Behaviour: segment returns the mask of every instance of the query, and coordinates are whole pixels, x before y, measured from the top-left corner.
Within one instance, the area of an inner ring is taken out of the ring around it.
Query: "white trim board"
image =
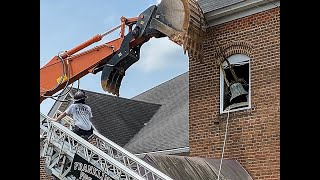
[[[246,1],[235,4],[224,8],[213,11],[212,11],[205,13],[205,17],[209,26],[213,26],[217,25],[237,19],[257,13],[267,10],[272,9],[277,7],[273,4],[276,4],[279,8],[280,6],[280,0],[270,0],[270,2],[267,0],[246,0]]]

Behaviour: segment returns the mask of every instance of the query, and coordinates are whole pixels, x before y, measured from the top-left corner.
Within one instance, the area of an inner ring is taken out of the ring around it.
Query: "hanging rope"
[[[220,178],[221,169],[224,156],[224,151],[226,143],[227,135],[228,124],[229,116],[230,110],[229,112],[230,107],[228,107],[228,112],[226,124],[226,128],[225,133],[224,142],[222,150],[221,160],[220,162],[218,174],[218,178],[217,180],[221,179]]]

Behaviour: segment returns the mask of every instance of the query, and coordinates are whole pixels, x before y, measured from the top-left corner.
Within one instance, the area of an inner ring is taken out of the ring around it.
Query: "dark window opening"
[[[230,86],[229,88],[225,82],[224,83],[224,91],[223,106],[223,110],[227,110],[227,107],[229,110],[236,109],[237,109],[245,107],[249,107],[249,63],[245,63],[247,64],[233,64],[233,69],[238,78],[241,80],[241,84],[244,89],[248,94],[241,95],[234,98],[230,101],[232,94],[230,90]],[[230,85],[234,83],[235,81],[234,77],[233,77],[229,67],[225,67],[227,68],[224,68],[226,75],[228,82],[229,80]]]

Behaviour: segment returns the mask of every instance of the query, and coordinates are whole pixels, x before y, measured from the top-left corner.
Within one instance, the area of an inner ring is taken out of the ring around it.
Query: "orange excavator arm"
[[[151,6],[141,13],[138,17],[130,18],[121,17],[121,24],[105,33],[97,35],[75,47],[67,51],[60,53],[52,59],[40,69],[40,104],[45,98],[56,96],[54,94],[64,89],[69,85],[78,80],[89,73],[97,74],[95,73],[102,71],[101,78],[101,86],[103,90],[115,95],[119,96],[119,90],[122,79],[125,75],[125,71],[134,63],[138,61],[140,57],[140,49],[143,44],[153,37],[157,38],[168,37],[170,40],[183,47],[184,53],[188,52],[189,59],[202,60],[202,38],[205,28],[203,13],[195,0],[162,0],[160,4]],[[88,50],[80,51],[96,42],[100,41],[103,37],[120,28],[120,37],[104,44],[96,46]],[[127,26],[129,30],[125,36],[125,30]]]
[[[120,48],[123,41],[125,37],[124,35],[125,31],[125,25],[129,26],[129,32],[133,31],[132,30],[132,25],[135,24],[138,18],[128,18],[121,17],[121,25],[103,34],[99,34],[84,42],[77,46],[72,49],[55,56],[46,64],[40,69],[40,103],[48,97],[50,97],[57,92],[61,90],[68,85],[78,80],[89,73],[96,73],[95,70],[107,63]],[[106,35],[119,28],[121,28],[120,37],[116,39],[101,45],[97,46],[85,51],[78,53],[81,50],[89,46],[94,43],[99,41]],[[141,45],[150,39],[145,36],[141,37],[135,38],[129,43],[131,47],[135,47]]]

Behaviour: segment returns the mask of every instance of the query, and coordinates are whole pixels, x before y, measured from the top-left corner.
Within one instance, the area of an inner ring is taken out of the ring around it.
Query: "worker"
[[[87,104],[86,106],[85,101],[87,97],[83,91],[77,91],[74,96],[73,98],[75,102],[71,105],[61,114],[55,119],[52,120],[58,122],[59,121],[64,117],[67,115],[72,116],[75,125],[72,131],[78,135],[86,139],[87,138],[91,135],[93,134],[93,130],[94,128],[91,121],[92,115],[91,109]]]

